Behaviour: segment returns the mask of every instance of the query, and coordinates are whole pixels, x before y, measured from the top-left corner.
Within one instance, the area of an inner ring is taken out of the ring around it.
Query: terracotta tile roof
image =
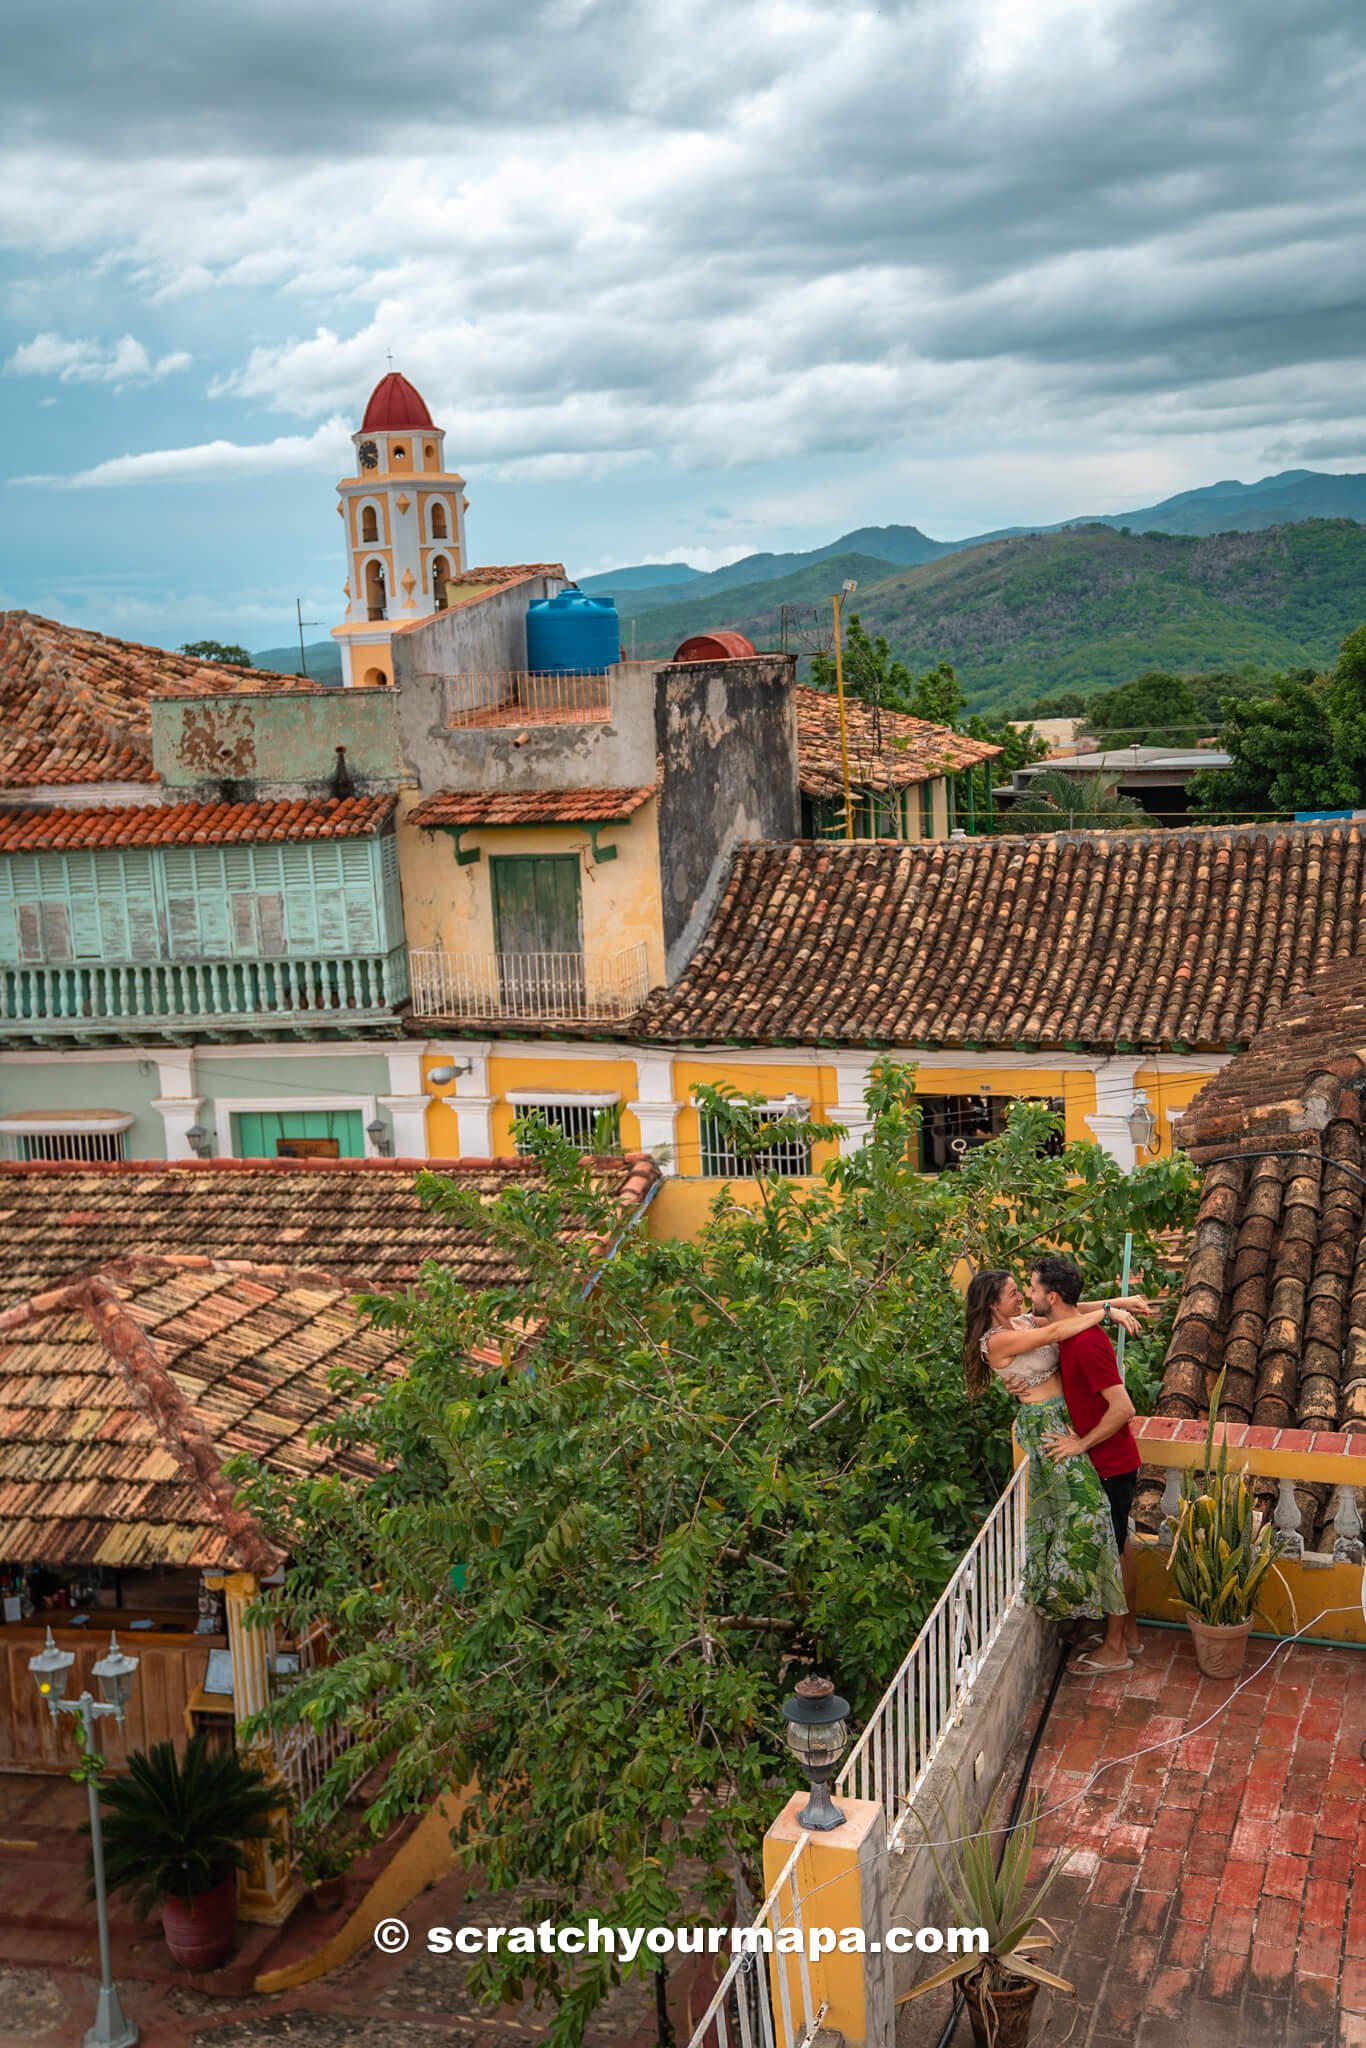
[[[1366,1292],[1354,1276],[1366,1273],[1361,1086],[1366,1076],[1366,960],[1356,957],[1332,962],[1196,1097],[1178,1125],[1178,1140],[1207,1168],[1156,1415],[1189,1420],[1205,1416],[1215,1376],[1227,1369],[1220,1413],[1236,1424],[1366,1434]],[[1320,1533],[1334,1511],[1326,1487],[1297,1488],[1306,1541]],[[1151,1475],[1144,1488],[1145,1506],[1154,1519],[1160,1483]],[[1282,1156],[1258,1159],[1246,1155],[1265,1150]]]
[[[757,844],[740,848],[703,943],[675,987],[656,996],[629,1028],[632,1034],[663,1042],[829,1043],[867,1046],[1182,1051],[1240,1049],[1328,960],[1366,952],[1362,829],[1353,823],[999,838],[904,845],[887,842]]]
[[[363,837],[378,831],[392,816],[397,800],[392,795],[331,800],[260,802],[238,804],[193,802],[68,810],[0,810],[0,853],[63,849],[235,844]]]
[[[26,612],[0,612],[0,787],[153,781],[149,704],[152,696],[174,690],[191,694],[214,694],[229,690],[274,691],[314,687],[299,679],[262,671],[233,669],[63,625]]]
[[[191,1252],[264,1264],[284,1259],[378,1291],[414,1282],[425,1260],[436,1260],[472,1288],[513,1282],[517,1274],[476,1232],[423,1206],[416,1189],[419,1176],[429,1168],[490,1199],[511,1186],[535,1184],[540,1172],[533,1160],[469,1161],[208,1160],[169,1164],[163,1162],[0,1164],[0,1300],[11,1301],[118,1258]],[[627,1214],[635,1211],[659,1174],[648,1157],[602,1160],[599,1172]]]
[[[412,813],[409,822],[425,828],[565,823],[623,822],[656,793],[653,787],[635,788],[596,788],[558,791],[516,792],[442,792],[426,800]]]
[[[311,1430],[341,1411],[342,1398],[329,1388],[328,1371],[338,1363],[385,1372],[401,1368],[398,1339],[365,1323],[350,1294],[323,1275],[198,1258],[118,1262],[0,1313],[0,1557],[58,1564],[272,1569],[279,1559],[222,1474],[224,1460],[245,1452],[286,1473],[303,1475],[325,1469],[362,1476],[375,1468],[364,1456],[307,1441]]]
[[[1002,748],[904,714],[878,710],[859,699],[845,698],[851,782],[861,788],[901,789],[999,756]],[[843,788],[837,700],[831,693],[798,686],[793,692],[797,711],[799,778],[802,795],[814,798],[841,797]]]

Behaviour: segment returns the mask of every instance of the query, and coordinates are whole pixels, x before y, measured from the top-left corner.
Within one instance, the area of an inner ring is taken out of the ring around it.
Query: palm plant
[[[957,1816],[951,1825],[942,1804],[938,1804],[940,1842],[933,1840],[922,1816],[918,1815],[953,1924],[986,1931],[986,1951],[961,1955],[919,1983],[896,2003],[902,2004],[961,1978],[969,2000],[981,2016],[983,2038],[995,2041],[1003,2028],[994,2000],[1003,1993],[1019,1993],[1025,1986],[1048,1987],[1071,1995],[1075,1987],[1032,1960],[1033,1953],[1054,1946],[1057,1934],[1040,1913],[1042,1903],[1072,1852],[1061,1850],[1038,1885],[1027,1896],[1026,1887],[1039,1816],[1038,1795],[1034,1794],[1024,1817],[1006,1836],[998,1868],[993,1859],[991,1838],[997,1801],[994,1793],[975,1827],[970,1821],[963,1795],[955,1780]]]
[[[1031,834],[1072,830],[1141,830],[1152,822],[1149,815],[1135,799],[1117,794],[1109,777],[1103,774],[1073,774],[1058,768],[1044,769],[1031,776],[1027,785],[1000,820],[999,830],[1012,834]]]
[[[1238,1626],[1251,1620],[1260,1586],[1284,1547],[1284,1540],[1268,1520],[1258,1521],[1255,1498],[1244,1471],[1228,1472],[1227,1443],[1221,1443],[1216,1465],[1212,1440],[1224,1380],[1222,1370],[1211,1394],[1203,1467],[1183,1470],[1169,1567],[1182,1603],[1201,1622],[1210,1626]]]
[[[109,1890],[129,1893],[137,1910],[145,1915],[168,1899],[191,1900],[215,1888],[230,1870],[248,1867],[242,1843],[271,1834],[271,1815],[282,1803],[281,1787],[269,1783],[261,1770],[232,1751],[211,1751],[202,1736],[188,1742],[182,1761],[170,1740],[129,1757],[128,1777],[107,1782],[101,1789],[106,1875]]]

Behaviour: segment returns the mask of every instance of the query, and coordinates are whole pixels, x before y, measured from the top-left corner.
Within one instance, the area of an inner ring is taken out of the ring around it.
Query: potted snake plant
[[[961,1982],[976,2048],[1023,2048],[1029,2037],[1035,2000],[1041,1987],[1073,1995],[1074,1987],[1033,1960],[1038,1951],[1053,1947],[1058,1937],[1040,1913],[1041,1904],[1072,1853],[1062,1849],[1032,1891],[1026,1885],[1038,1821],[1038,1798],[1035,1794],[1025,1816],[1005,1838],[998,1869],[993,1858],[991,1838],[996,1804],[995,1794],[974,1827],[956,1781],[957,1817],[950,1823],[941,1804],[938,1843],[917,1813],[944,1895],[946,1912],[955,1926],[985,1930],[987,1949],[961,1956],[928,1976],[896,2002],[901,2005],[957,1980]]]
[[[1221,1442],[1216,1464],[1212,1437],[1225,1375],[1221,1372],[1212,1392],[1202,1468],[1187,1468],[1181,1475],[1180,1503],[1176,1517],[1167,1519],[1173,1533],[1168,1569],[1183,1605],[1201,1673],[1212,1678],[1238,1678],[1245,1661],[1258,1592],[1285,1545],[1269,1519],[1258,1517],[1253,1491],[1243,1470],[1228,1471],[1227,1443]]]

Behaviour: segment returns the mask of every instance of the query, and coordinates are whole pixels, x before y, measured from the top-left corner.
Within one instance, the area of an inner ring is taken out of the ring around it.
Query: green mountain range
[[[1327,665],[1344,633],[1366,619],[1366,522],[1366,477],[1295,470],[1248,485],[1224,481],[1133,511],[1041,528],[1010,529],[954,543],[934,541],[913,526],[864,527],[814,551],[754,555],[706,575],[683,564],[647,564],[582,579],[583,589],[616,597],[627,652],[665,656],[694,633],[725,626],[744,632],[760,646],[807,651],[818,642],[833,593],[850,577],[860,585],[851,607],[915,669],[947,657],[956,665],[974,709],[1012,710],[1069,688],[1088,695],[1153,667],[1188,672]],[[336,643],[325,641],[307,648],[308,673],[326,684],[341,681]],[[256,666],[293,673],[299,666],[297,644],[254,654]]]
[[[914,568],[869,577],[863,557],[839,556],[775,582],[652,608],[630,620],[639,655],[666,654],[692,634],[724,625],[745,633],[762,648],[780,645],[783,604],[809,606],[853,572],[861,585],[852,606],[869,632],[884,635],[913,670],[952,660],[974,710],[1013,710],[1068,688],[1090,695],[1154,667],[1180,672],[1325,666],[1345,633],[1366,618],[1366,526],[1344,520],[1314,520],[1259,532],[1196,536],[1124,533],[1105,525],[991,541]],[[800,645],[789,613],[788,645]]]

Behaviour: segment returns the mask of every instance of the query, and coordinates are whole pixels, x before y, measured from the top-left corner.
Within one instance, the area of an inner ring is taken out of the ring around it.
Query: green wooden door
[[[341,1110],[337,1111],[241,1112],[233,1115],[234,1155],[240,1158],[264,1158],[298,1156],[329,1156],[310,1151],[319,1141],[335,1143],[337,1158],[361,1158],[366,1155],[360,1110]],[[291,1155],[294,1143],[300,1144],[300,1152]]]
[[[500,991],[504,1006],[514,1013],[545,1016],[560,1010],[573,1015],[583,999],[583,954],[579,859],[577,855],[493,857],[490,861],[495,940],[499,963]]]

